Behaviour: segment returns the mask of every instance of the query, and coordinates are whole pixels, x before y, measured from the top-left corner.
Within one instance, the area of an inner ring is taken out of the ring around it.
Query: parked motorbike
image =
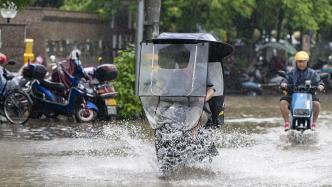
[[[279,85],[283,77],[278,74],[278,71],[287,71],[293,67],[289,64],[293,61],[291,57],[295,54],[296,50],[287,42],[282,40],[279,42],[269,42],[262,45],[257,48],[257,53],[255,61],[250,65],[247,71],[250,77],[254,77],[255,82],[259,83],[261,85],[261,89],[268,92],[273,93],[273,92],[277,93]]]
[[[255,80],[246,73],[243,73],[237,76],[233,76],[230,71],[226,70],[224,72],[226,81],[230,84],[228,85],[226,91],[229,93],[242,94],[246,95],[251,96],[261,95],[263,91],[262,87],[260,83],[255,81]]]
[[[110,81],[114,80],[117,76],[118,72],[116,66],[112,64],[106,64],[100,65],[95,68],[84,68],[80,65],[78,65],[82,63],[69,60],[68,61],[56,62],[54,63],[54,67],[52,75],[52,81],[62,83],[64,84],[67,90],[68,90],[73,86],[71,82],[72,78],[76,81],[80,81],[84,85],[86,89],[91,90],[95,92],[92,96],[86,96],[85,99],[93,103],[97,106],[99,110],[98,115],[98,119],[103,120],[107,120],[116,115],[117,113],[117,106],[116,99],[117,93],[114,88]],[[78,55],[76,60],[80,61]]]
[[[64,115],[70,117],[74,115],[77,122],[89,122],[95,119],[96,115],[97,117],[98,109],[96,105],[91,102],[86,100],[85,97],[93,97],[94,92],[85,87],[74,79],[75,78],[70,79],[72,87],[66,94],[65,89],[63,84],[56,83],[48,81],[44,79],[47,72],[46,68],[44,66],[37,64],[30,64],[25,66],[23,70],[23,77],[28,80],[26,87],[30,88],[29,94],[33,100],[32,113],[31,117],[38,118],[42,115],[53,118],[59,115]]]
[[[113,116],[116,116],[117,112],[117,103],[115,98],[117,97],[117,93],[114,88],[111,82],[109,82],[113,80],[117,77],[118,71],[115,65],[111,64],[104,64],[96,67],[92,75],[93,79],[90,82],[90,84],[94,90],[96,90],[97,94],[96,95],[92,100],[97,105],[100,110],[98,117],[98,119],[105,120],[109,119]]]
[[[216,156],[211,151],[215,146],[215,130],[204,127],[208,119],[208,113],[203,108],[205,103],[204,98],[206,95],[208,66],[209,62],[220,62],[222,65],[222,59],[232,53],[233,49],[230,45],[216,41],[214,37],[209,34],[163,33],[156,39],[141,42],[140,62],[136,65],[139,71],[137,75],[137,92],[141,100],[146,115],[151,127],[155,132],[155,144],[156,152],[160,173],[162,177],[167,177],[178,167],[194,161],[199,161]],[[223,77],[218,84],[223,85]]]
[[[332,87],[332,79],[331,81],[332,75],[332,56],[329,56],[327,60],[318,59],[317,62],[311,67],[314,69],[319,73],[328,73],[330,75],[330,79],[325,79],[324,82],[326,86],[327,89],[331,89]]]

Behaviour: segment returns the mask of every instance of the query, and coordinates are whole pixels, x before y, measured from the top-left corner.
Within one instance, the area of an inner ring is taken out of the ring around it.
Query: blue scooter
[[[303,85],[296,87],[288,87],[288,92],[292,93],[291,94],[292,100],[290,107],[290,129],[293,130],[303,131],[306,130],[311,129],[313,112],[313,104],[312,97],[317,89],[316,87],[312,87],[310,81],[306,81],[305,85]]]
[[[65,94],[65,88],[63,84],[51,82],[40,78],[45,76],[41,76],[33,80],[30,85],[30,94],[33,100],[32,110],[35,116],[33,117],[39,118],[43,114],[48,117],[55,117],[58,115],[75,116],[77,122],[89,122],[93,120],[97,117],[98,109],[96,105],[89,101],[85,101],[85,97],[89,96],[94,93],[90,93],[85,86],[77,82],[77,80],[73,78],[70,80],[74,86],[71,88],[67,94]],[[35,70],[42,69],[39,65],[32,64],[27,67]]]
[[[313,111],[313,95],[315,95],[317,90],[317,86],[312,86],[310,80],[306,80],[305,85],[301,85],[296,87],[290,86],[288,86],[286,91],[291,95],[292,99],[292,101],[290,107],[290,116],[289,121],[291,130],[295,130],[299,131],[304,132],[305,130],[312,129]],[[329,75],[327,74],[322,74],[320,75],[321,79],[325,79],[329,77]]]

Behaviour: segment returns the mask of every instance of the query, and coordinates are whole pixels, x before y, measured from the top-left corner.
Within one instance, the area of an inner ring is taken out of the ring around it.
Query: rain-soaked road
[[[43,128],[36,128],[38,121],[32,121],[33,128],[12,127],[1,123],[0,134],[0,186],[104,186],[250,186],[283,185],[294,186],[332,185],[332,113],[331,96],[321,96],[322,104],[322,110],[319,121],[317,133],[307,133],[303,144],[298,144],[293,141],[294,136],[286,135],[281,127],[282,121],[279,115],[278,104],[278,97],[243,97],[233,96],[226,98],[226,124],[219,132],[218,149],[220,153],[211,163],[207,162],[197,163],[181,169],[168,180],[158,179],[158,169],[152,137],[152,132],[144,122],[129,122],[121,121],[96,127],[86,124],[80,128],[73,126],[68,128],[67,124],[43,120]]]

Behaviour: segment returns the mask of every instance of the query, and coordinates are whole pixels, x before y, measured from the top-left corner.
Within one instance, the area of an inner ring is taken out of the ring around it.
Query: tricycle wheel
[[[10,92],[5,96],[4,105],[4,111],[5,115],[9,122],[10,122],[14,124],[24,124],[29,118],[31,110],[32,102],[29,96],[24,92],[17,90],[13,90],[15,91]]]

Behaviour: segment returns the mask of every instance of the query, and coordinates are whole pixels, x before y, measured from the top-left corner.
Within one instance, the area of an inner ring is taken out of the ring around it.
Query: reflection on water
[[[295,133],[284,133],[282,126],[282,120],[279,114],[278,97],[236,97],[226,97],[226,125],[218,130],[219,140],[217,144],[220,154],[210,162],[206,161],[185,166],[176,171],[170,179],[164,180],[158,178],[158,170],[153,141],[153,132],[147,125],[145,121],[119,121],[111,123],[74,125],[63,120],[59,122],[45,121],[30,121],[26,127],[9,125],[4,123],[0,125],[0,185],[53,186],[69,185],[106,186],[222,186],[291,185],[305,186],[320,185],[332,185],[332,127],[331,123],[332,106],[327,104],[332,101],[327,96],[321,97],[322,103],[322,110],[319,121],[317,132],[309,132],[302,137]]]

